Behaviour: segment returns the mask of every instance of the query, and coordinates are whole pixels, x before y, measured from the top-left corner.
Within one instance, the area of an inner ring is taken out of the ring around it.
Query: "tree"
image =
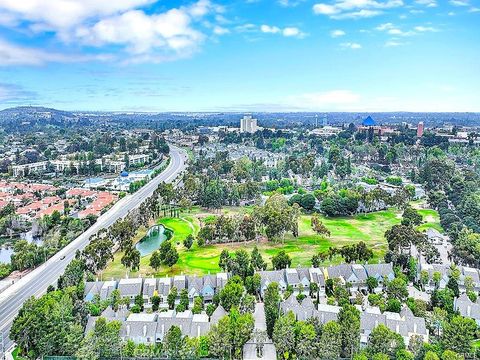
[[[248,276],[245,280],[245,287],[248,293],[254,295],[258,296],[260,292],[261,288],[261,278],[260,274],[256,273],[252,276]]]
[[[161,260],[163,264],[170,267],[177,263],[179,256],[177,251],[170,241],[164,241],[160,246],[159,255]]]
[[[230,255],[227,249],[223,249],[220,255],[219,264],[220,270],[221,268],[224,272],[228,271],[229,266],[230,262]]]
[[[245,291],[244,287],[242,284],[242,280],[238,276],[230,278],[227,283],[220,293],[220,303],[226,311],[230,311],[232,306],[239,307],[241,299]]]
[[[378,280],[375,278],[371,276],[368,276],[366,282],[369,292],[373,293],[374,291],[378,286]]]
[[[325,226],[318,215],[319,214],[313,214],[311,218],[311,224],[312,228],[317,234],[329,237],[331,234],[327,227]]]
[[[417,226],[421,224],[423,219],[421,214],[420,214],[414,209],[410,206],[407,206],[404,211],[402,215],[402,225],[413,226]]]
[[[83,336],[82,325],[80,321],[81,316],[86,314],[82,301],[77,297],[76,288],[66,288],[68,289],[49,292],[37,299],[33,297],[26,301],[13,321],[10,333],[10,338],[17,343],[24,355],[29,358],[33,359],[47,355],[73,355],[77,349]]]
[[[169,309],[173,310],[175,305],[175,303],[178,293],[178,291],[176,287],[172,287],[170,290],[168,295],[167,296],[167,301],[169,308]]]
[[[414,356],[410,351],[403,349],[402,349],[398,351],[395,356],[396,360],[414,360],[415,357]]]
[[[287,313],[287,314],[279,317],[274,326],[272,337],[274,343],[278,353],[281,358],[288,359],[292,357],[295,352],[295,332],[293,331],[295,327],[295,317],[292,311]]]
[[[434,291],[431,296],[431,302],[433,307],[437,307],[445,310],[449,313],[453,313],[454,309],[454,294],[452,290],[448,288],[446,288],[442,290],[434,290]]]
[[[473,339],[474,341],[476,330],[476,324],[474,320],[470,318],[465,318],[461,316],[454,316],[451,320],[446,322],[443,327],[442,343],[446,349],[454,351],[461,354],[466,354],[470,352],[471,348]]]
[[[387,293],[390,298],[394,298],[402,302],[406,301],[405,300],[408,296],[408,291],[406,282],[401,277],[397,277],[392,280],[393,281],[388,282],[387,287]]]
[[[272,257],[272,263],[273,267],[275,270],[279,270],[284,269],[290,267],[291,263],[291,260],[289,256],[285,251],[286,250],[280,250],[277,254]]]
[[[427,351],[425,354],[424,358],[422,359],[427,360],[440,360],[440,359],[436,353],[432,351]]]
[[[240,314],[236,308],[232,308],[229,315],[226,316],[219,320],[218,324],[213,325],[208,335],[208,338],[210,346],[210,351],[213,356],[222,359],[234,359],[241,358],[244,344],[251,338],[254,326],[254,320],[252,314],[248,313],[244,314]]]
[[[318,354],[320,359],[339,359],[342,347],[342,339],[341,328],[339,324],[335,321],[331,321],[326,323],[323,327],[320,339],[318,346]]]
[[[302,196],[301,197],[299,204],[302,208],[308,211],[312,211],[314,208],[316,204],[316,199],[314,195],[310,193],[309,193]]]
[[[280,297],[278,284],[272,281],[267,287],[264,294],[264,304],[267,332],[268,335],[271,339],[275,323],[279,316],[279,307],[281,299]]]
[[[204,304],[203,303],[203,298],[198,296],[194,298],[194,302],[192,310],[193,315],[194,314],[199,314],[202,312]]]
[[[295,331],[296,337],[296,351],[298,359],[307,359],[315,353],[316,349],[316,344],[317,336],[314,325],[310,323],[300,321],[296,323]]]
[[[160,296],[156,295],[153,295],[151,299],[152,305],[152,310],[154,311],[158,311],[161,300]]]
[[[163,350],[166,355],[170,358],[175,359],[179,358],[180,353],[184,343],[184,339],[181,331],[179,327],[174,325],[170,327],[165,336],[163,340]]]
[[[141,256],[139,250],[136,249],[132,247],[126,249],[124,254],[121,259],[121,263],[126,267],[131,269],[134,271],[139,269],[140,263],[140,258]]]
[[[183,244],[188,251],[192,246],[194,241],[194,238],[192,234],[190,234],[184,239]]]
[[[258,271],[265,270],[267,266],[266,262],[263,259],[256,245],[255,245],[252,251],[251,256],[251,263],[254,269],[254,270]]]
[[[64,273],[59,278],[57,282],[59,290],[61,289],[73,286],[77,286],[84,279],[86,266],[84,260],[79,257],[76,257],[69,263],[65,269]]]
[[[254,210],[254,216],[260,224],[264,226],[266,235],[270,241],[271,240],[284,239],[284,236],[287,231],[291,231],[296,236],[298,232],[298,218],[299,214],[297,205],[290,206],[284,196],[280,194],[276,194],[268,198],[263,207],[259,207]]]
[[[180,298],[179,303],[176,308],[177,313],[178,312],[182,312],[188,309],[189,305],[189,300],[188,293],[187,289],[182,289],[180,293]]]
[[[253,275],[253,269],[250,262],[250,257],[246,250],[240,249],[235,251],[235,256],[228,261],[229,265],[228,266],[229,271],[231,272],[233,276],[238,275],[241,279],[245,279],[249,275]]]
[[[352,305],[348,304],[343,306],[338,315],[338,322],[341,328],[342,349],[343,357],[350,358],[358,349],[360,342],[360,312]]]
[[[143,295],[141,294],[139,294],[135,296],[134,300],[134,304],[139,307],[141,311],[143,311],[144,303]]]
[[[445,350],[442,354],[441,360],[464,360],[464,356],[461,355],[453,351],[449,350]]]
[[[108,322],[105,318],[101,317],[97,319],[94,327],[82,341],[80,347],[76,353],[76,357],[81,360],[96,360],[102,358],[116,357],[120,354],[121,344],[120,333],[121,323],[117,321]]]
[[[398,351],[405,348],[403,337],[401,335],[394,332],[384,325],[380,324],[372,330],[369,336],[368,341],[368,350],[371,354],[375,354],[380,353],[385,354],[393,358]]]
[[[149,260],[149,264],[156,272],[160,267],[162,263],[159,251],[155,250],[152,254]]]
[[[423,245],[426,241],[426,235],[416,230],[410,226],[402,225],[395,225],[384,233],[388,243],[389,249],[398,253],[402,253],[402,249],[410,249],[410,245]]]

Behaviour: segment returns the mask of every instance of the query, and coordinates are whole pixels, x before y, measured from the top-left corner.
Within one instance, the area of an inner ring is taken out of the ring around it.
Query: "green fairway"
[[[292,259],[292,266],[310,266],[312,256],[320,251],[326,250],[331,246],[341,246],[363,241],[374,251],[374,257],[370,262],[377,262],[382,259],[387,249],[387,244],[384,238],[385,231],[401,221],[401,213],[394,210],[387,210],[349,217],[327,218],[322,216],[321,220],[330,231],[332,235],[327,238],[317,235],[311,228],[311,215],[301,215],[299,221],[299,235],[296,239],[290,234],[286,235],[283,242],[275,243],[264,241],[256,244],[271,269],[271,257],[275,255],[281,250],[285,250]],[[177,264],[171,268],[163,267],[156,272],[149,265],[150,254],[141,258],[140,271],[129,275],[156,276],[183,274],[206,274],[220,271],[218,264],[220,254],[224,248],[232,252],[238,249],[245,249],[250,252],[255,243],[243,243],[211,245],[199,247],[195,243],[191,249],[187,250],[183,245],[183,240],[190,234],[197,234],[201,224],[206,222],[221,214],[203,211],[196,207],[189,211],[184,213],[178,218],[161,218],[156,222],[162,224],[174,232],[173,240],[179,254],[179,259]],[[116,253],[113,260],[102,274],[103,279],[124,277],[127,271],[120,262],[123,253]],[[417,228],[422,231],[432,227],[442,231],[437,211],[421,208],[420,213],[424,219],[424,223]],[[225,207],[222,213],[230,215],[241,212],[251,212],[252,208]],[[137,241],[145,235],[147,229],[141,229],[136,237]],[[339,256],[323,265],[343,262]]]

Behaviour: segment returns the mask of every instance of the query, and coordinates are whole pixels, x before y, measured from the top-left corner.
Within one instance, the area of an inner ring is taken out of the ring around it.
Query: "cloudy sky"
[[[194,2],[140,0],[0,0],[0,108],[21,105],[42,105],[71,110],[198,111],[480,111],[480,0],[237,0],[229,1],[201,0]]]

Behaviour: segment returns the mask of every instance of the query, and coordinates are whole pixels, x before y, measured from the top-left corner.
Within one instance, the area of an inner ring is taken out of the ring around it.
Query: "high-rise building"
[[[419,122],[417,126],[417,137],[422,137],[424,132],[424,124],[423,122]]]
[[[255,133],[258,129],[257,123],[257,119],[253,119],[251,115],[245,115],[240,121],[240,132],[242,132]]]

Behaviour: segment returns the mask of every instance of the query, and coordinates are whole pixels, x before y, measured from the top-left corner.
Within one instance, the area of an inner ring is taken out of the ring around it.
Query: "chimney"
[[[413,331],[416,335],[417,331],[417,324],[418,323],[414,322],[414,331]]]
[[[126,328],[126,333],[128,337],[130,334],[130,325],[127,325]]]
[[[471,315],[471,305],[468,305],[467,308],[467,316],[470,317]]]
[[[145,323],[143,326],[143,335],[145,338],[147,331],[147,326]]]

